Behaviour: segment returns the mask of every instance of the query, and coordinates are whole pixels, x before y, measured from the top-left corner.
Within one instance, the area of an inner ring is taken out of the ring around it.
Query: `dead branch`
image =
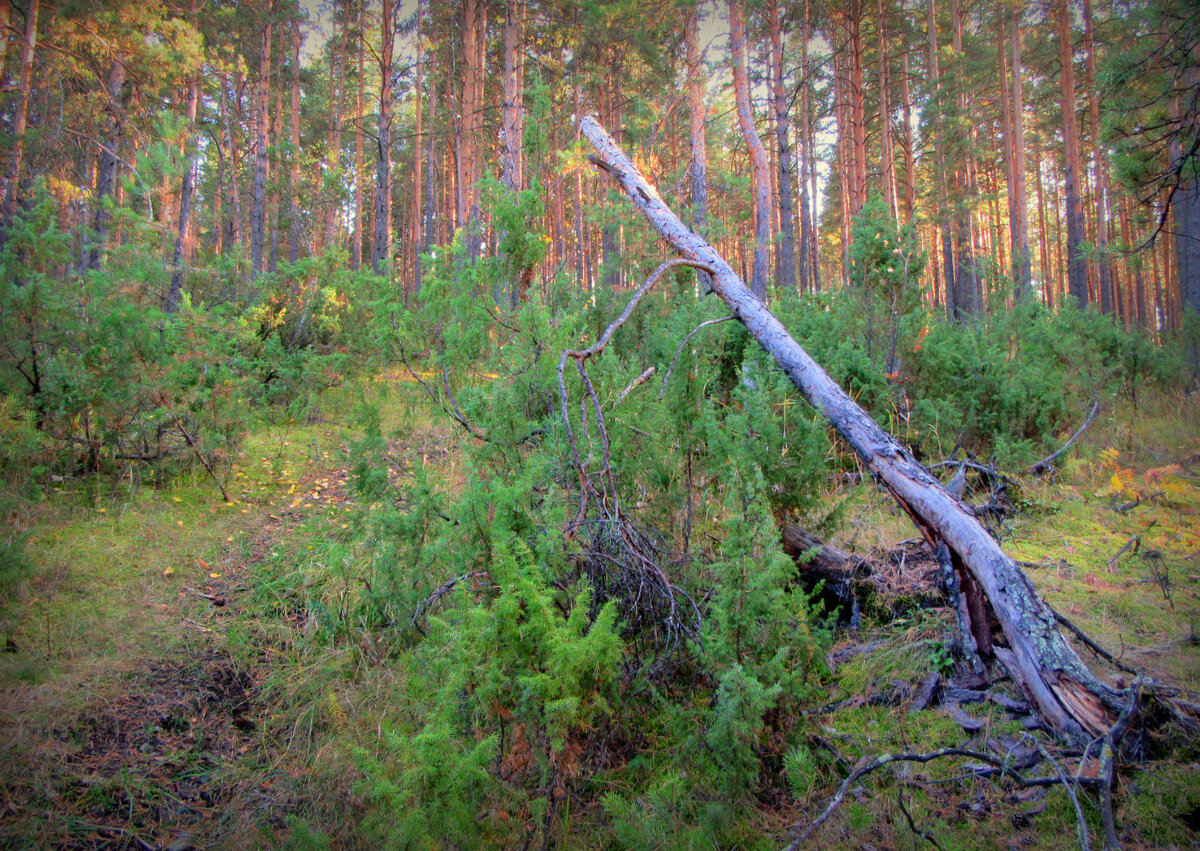
[[[953,747],[940,749],[927,753],[909,753],[883,754],[857,766],[843,782],[823,812],[801,832],[799,836],[785,847],[782,851],[798,851],[840,806],[849,790],[864,776],[893,763],[904,762],[926,763],[949,756],[957,756],[979,761],[992,766],[996,772],[1023,786],[1026,782],[1023,777],[1004,762],[989,754],[977,751]]]
[[[422,600],[417,602],[409,624],[424,634],[418,622],[420,615],[452,590],[460,583],[487,573],[484,569],[456,576],[439,585],[432,593]]]
[[[1084,423],[1070,439],[1057,451],[1037,462],[1029,468],[1028,472],[1038,475],[1049,472],[1054,466],[1062,455],[1073,445],[1090,425],[1100,411],[1100,401],[1096,398],[1089,414]]]
[[[1114,555],[1107,560],[1107,565],[1110,571],[1114,570],[1118,564],[1121,556],[1132,549],[1132,553],[1136,554],[1140,546],[1140,536],[1134,534]]]
[[[164,396],[160,395],[159,402],[169,414],[195,456],[209,475],[217,485],[221,493],[224,502],[231,502],[224,484],[217,475],[213,467],[201,452],[198,445],[175,413],[167,404]]]
[[[704,328],[713,325],[729,321],[736,317],[731,316],[725,316],[720,318],[704,321],[686,335],[680,343],[673,357],[670,367],[664,375],[658,398],[661,400],[664,396],[666,385],[676,366],[680,356],[687,342],[697,333]]]
[[[1095,654],[1121,670],[1134,675],[1139,674],[1136,670],[1126,665],[1117,659],[1108,651],[1094,641],[1080,628],[1057,610],[1053,610],[1056,620],[1073,634]]]
[[[633,390],[640,386],[651,378],[656,373],[656,368],[652,366],[643,371],[640,375],[627,385],[625,389],[620,393],[613,404],[619,404]]]
[[[406,370],[413,379],[418,382],[432,401],[460,425],[464,429],[473,436],[486,442],[490,442],[488,437],[473,426],[463,417],[448,387],[448,381],[444,367],[442,372],[445,392],[453,405],[453,410],[448,410],[444,402],[410,365],[407,360],[404,346],[400,346],[399,353],[403,364]]]

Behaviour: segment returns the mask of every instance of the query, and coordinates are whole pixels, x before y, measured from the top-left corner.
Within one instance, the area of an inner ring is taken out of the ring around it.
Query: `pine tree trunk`
[[[185,168],[180,196],[177,234],[173,252],[171,280],[165,303],[165,313],[172,314],[178,310],[185,270],[184,246],[190,221],[194,189],[196,164],[192,149],[193,145],[192,132],[196,123],[198,99],[198,81],[194,78],[189,81],[186,105],[187,120],[189,129],[185,141]],[[198,10],[197,0],[192,0],[191,12],[193,16]]]
[[[878,67],[879,115],[881,150],[882,194],[892,220],[898,221],[898,208],[892,135],[892,122],[889,86],[886,16],[884,0],[878,0],[877,10],[879,18],[877,24],[879,31]]]
[[[792,155],[789,136],[789,102],[784,85],[784,59],[779,15],[778,0],[768,0],[767,7],[770,31],[771,52],[772,99],[775,115],[775,125],[778,147],[778,181],[780,232],[779,253],[776,272],[777,286],[789,292],[796,288],[795,239],[792,176]]]
[[[301,246],[303,239],[303,224],[300,220],[299,203],[301,184],[300,159],[301,155],[300,144],[300,50],[303,37],[299,24],[293,24],[293,48],[291,58],[291,93],[290,162],[288,210],[289,227],[288,259],[290,263],[294,263],[299,259]]]
[[[754,219],[755,247],[751,289],[759,299],[766,299],[769,270],[770,220],[769,168],[766,153],[755,126],[751,108],[745,52],[745,14],[740,0],[730,0],[729,11],[731,28],[730,45],[733,68],[733,82],[740,128],[750,154],[753,168]]]
[[[582,131],[599,154],[593,161],[614,177],[663,238],[686,259],[707,265],[713,272],[714,291],[763,348],[769,352],[809,402],[823,414],[912,519],[945,568],[954,571],[972,604],[965,606],[970,630],[981,656],[997,661],[1030,700],[1045,724],[1062,739],[1080,745],[1108,732],[1122,706],[1123,695],[1094,678],[1058,630],[1055,616],[1017,564],[1000,547],[974,515],[923,468],[902,444],[882,430],[807,354],[710,245],[686,228],[593,117],[581,120]]]
[[[705,131],[706,111],[704,84],[701,68],[702,59],[699,44],[699,6],[689,12],[685,28],[687,82],[689,105],[689,117],[692,226],[697,233],[704,235],[708,233],[707,212],[707,151]],[[701,287],[706,291],[709,287],[708,274],[702,271],[697,274]]]
[[[809,72],[808,45],[810,34],[809,12],[810,8],[809,0],[805,0],[801,39],[801,72],[803,83],[801,87],[800,120],[800,166],[798,176],[800,187],[799,199],[800,209],[799,272],[799,286],[802,293],[817,291],[814,285],[815,278],[810,272],[813,254],[811,247],[813,240],[810,224],[811,212],[808,175],[813,163],[810,147],[811,124]]]
[[[125,63],[119,59],[113,59],[106,80],[109,114],[106,123],[105,143],[100,155],[97,170],[96,201],[92,232],[92,243],[88,258],[87,267],[94,270],[99,268],[108,242],[109,223],[112,216],[105,201],[115,195],[119,147],[123,123],[123,111],[122,92],[126,76]]]
[[[0,246],[2,248],[5,234],[15,213],[23,156],[23,149],[32,83],[32,73],[36,48],[40,0],[31,0],[26,13],[22,50],[18,101],[12,127],[13,144],[5,169],[2,201],[0,205]],[[7,33],[0,30],[0,41],[7,45]],[[0,74],[3,70],[3,57],[0,57]]]
[[[942,262],[942,294],[947,316],[951,321],[956,321],[960,314],[960,309],[955,299],[957,288],[955,283],[956,275],[950,221],[945,190],[947,170],[945,147],[944,120],[941,113],[944,109],[944,99],[940,79],[935,0],[927,0],[928,67],[935,100],[934,108],[938,113],[933,128],[936,170],[937,216],[939,236],[935,239],[935,243],[940,241]]]
[[[264,244],[267,207],[267,183],[269,163],[268,153],[269,117],[269,83],[271,60],[272,18],[274,0],[268,0],[266,10],[266,21],[261,42],[258,86],[257,123],[255,167],[251,221],[251,279],[256,280],[264,270]]]
[[[1024,123],[1024,104],[1022,78],[1021,41],[1020,19],[1023,13],[1023,3],[1019,3],[1011,18],[1011,56],[1012,92],[1011,102],[1014,187],[1009,201],[1013,214],[1011,230],[1011,252],[1013,259],[1015,292],[1018,299],[1029,290],[1031,283],[1031,256],[1029,238],[1028,203],[1026,184],[1025,142]]]
[[[1072,39],[1069,12],[1067,0],[1054,0],[1059,45],[1061,106],[1065,149],[1065,174],[1067,249],[1067,274],[1069,293],[1077,299],[1081,308],[1089,304],[1086,268],[1083,252],[1084,232],[1082,206],[1080,192],[1081,167],[1078,126],[1076,111]]]
[[[1089,106],[1089,128],[1092,141],[1092,185],[1096,223],[1095,232],[1095,245],[1098,257],[1098,274],[1100,309],[1103,314],[1112,314],[1115,306],[1111,263],[1106,255],[1109,241],[1109,221],[1108,182],[1106,160],[1100,141],[1099,100],[1096,79],[1096,63],[1091,0],[1083,0],[1086,59],[1086,84]]]
[[[365,200],[364,185],[364,137],[363,124],[365,120],[363,100],[363,88],[366,46],[362,41],[365,36],[365,2],[358,2],[358,30],[360,42],[358,46],[358,73],[356,79],[356,99],[355,114],[357,118],[355,136],[354,209],[354,237],[352,242],[351,265],[352,270],[357,271],[361,268],[365,243],[363,216]]]
[[[392,72],[395,25],[395,11],[394,0],[382,0],[381,25],[381,47],[378,54],[379,62],[380,89],[378,107],[378,134],[376,164],[374,216],[375,225],[372,249],[372,268],[376,275],[391,275],[391,128]]]

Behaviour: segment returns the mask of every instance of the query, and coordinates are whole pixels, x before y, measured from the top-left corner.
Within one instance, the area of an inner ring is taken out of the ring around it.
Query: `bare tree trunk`
[[[18,103],[13,121],[13,146],[9,154],[4,176],[3,199],[0,208],[0,246],[3,245],[5,235],[16,209],[16,202],[23,156],[23,149],[32,83],[32,72],[36,48],[38,19],[40,0],[31,0],[25,18],[25,26],[22,51]],[[0,30],[0,41],[7,45],[7,33]],[[0,73],[3,73],[3,57],[0,55]]]
[[[691,180],[692,224],[697,233],[704,235],[708,233],[707,212],[707,155],[705,129],[706,111],[704,81],[700,67],[702,59],[699,44],[699,5],[689,12],[685,28],[687,81],[689,102],[691,163],[690,162]],[[706,291],[709,287],[708,274],[700,270],[697,275],[701,285]]]
[[[300,85],[299,81],[300,61],[300,50],[303,37],[299,24],[295,23],[293,27],[293,49],[291,59],[291,93],[290,162],[288,210],[289,225],[288,261],[293,264],[298,260],[303,239],[303,226],[299,216],[298,199],[300,195]]]
[[[391,130],[392,72],[395,29],[395,11],[394,0],[382,0],[381,29],[381,48],[379,54],[380,91],[379,98],[378,139],[375,187],[375,224],[372,251],[372,268],[377,275],[391,275]]]
[[[745,16],[740,0],[730,0],[729,11],[731,28],[730,45],[733,68],[733,81],[740,127],[752,160],[753,172],[755,250],[751,288],[758,298],[766,299],[769,269],[770,215],[769,169],[765,151],[755,126],[751,108],[745,52]]]
[[[239,182],[241,165],[237,138],[233,132],[232,116],[233,106],[231,102],[238,94],[231,78],[222,78],[220,82],[220,97],[226,143],[229,153],[230,174],[228,178],[227,189],[229,194],[225,214],[223,247],[226,251],[239,249],[240,240],[240,218],[241,214]],[[231,89],[229,98],[226,97],[226,85]]]
[[[1013,143],[1013,193],[1008,201],[1013,212],[1011,232],[1011,252],[1013,259],[1015,294],[1019,300],[1031,285],[1031,256],[1029,238],[1028,205],[1026,179],[1023,84],[1022,80],[1021,39],[1020,19],[1023,13],[1023,3],[1019,3],[1011,18],[1012,129]]]
[[[778,184],[780,227],[781,234],[776,272],[777,284],[784,292],[795,289],[795,243],[792,174],[792,156],[789,135],[789,101],[784,85],[784,60],[779,15],[778,0],[768,0],[767,7],[770,31],[771,52],[772,99],[775,115],[775,125],[778,147]]]
[[[177,234],[174,247],[171,280],[165,303],[165,313],[174,314],[178,309],[185,269],[184,246],[189,224],[194,190],[196,162],[192,148],[194,143],[192,137],[196,122],[198,101],[198,81],[194,76],[188,83],[187,104],[186,108],[188,127],[188,132],[185,138],[184,162],[185,166],[180,197]],[[192,0],[191,9],[191,17],[198,11],[198,0]]]
[[[1080,192],[1081,164],[1079,149],[1079,136],[1076,112],[1072,37],[1067,0],[1055,0],[1054,4],[1059,42],[1061,104],[1066,163],[1065,174],[1068,282],[1070,294],[1076,297],[1081,308],[1087,306],[1089,300],[1085,262],[1082,251],[1084,239],[1083,214]]]
[[[504,55],[504,97],[503,108],[504,152],[502,168],[502,183],[510,193],[517,194],[524,188],[524,173],[522,159],[524,125],[523,116],[523,35],[525,8],[525,0],[505,0]],[[513,268],[509,284],[509,301],[511,309],[516,309],[532,279],[533,268],[529,266]],[[505,234],[501,234],[498,241],[503,242]]]
[[[109,223],[111,214],[106,203],[107,199],[114,196],[116,188],[117,165],[119,161],[118,150],[123,123],[123,111],[122,92],[126,76],[125,64],[120,58],[114,58],[110,67],[106,83],[109,115],[106,124],[105,144],[99,157],[97,172],[96,205],[92,233],[92,244],[88,259],[87,267],[94,270],[99,268],[108,240]]]
[[[1115,305],[1111,262],[1106,255],[1109,241],[1109,220],[1111,215],[1108,198],[1108,181],[1106,161],[1100,142],[1099,99],[1096,81],[1096,67],[1095,46],[1093,34],[1091,0],[1083,0],[1086,59],[1086,84],[1089,106],[1089,127],[1092,140],[1092,188],[1094,196],[1096,221],[1095,242],[1098,258],[1098,273],[1100,308],[1103,314],[1112,314]]]
[[[362,43],[365,25],[364,14],[365,2],[358,1],[358,28],[360,44],[357,51],[358,57],[358,73],[356,79],[356,111],[354,193],[354,237],[352,242],[351,263],[352,270],[357,271],[361,268],[364,246],[363,210],[365,201],[364,182],[364,124],[365,120],[363,102],[364,59],[367,48]]]
[[[460,160],[458,180],[459,224],[467,230],[465,242],[468,259],[473,262],[478,258],[482,242],[478,188],[482,164],[481,147],[483,122],[483,81],[486,40],[486,0],[463,0],[462,7],[463,22],[462,41],[463,77],[459,142]]]
[[[812,236],[810,224],[810,206],[808,171],[813,164],[809,141],[811,132],[810,97],[808,47],[810,32],[809,12],[810,8],[809,0],[805,0],[801,37],[801,62],[800,67],[802,78],[801,90],[799,143],[800,147],[800,166],[798,176],[800,186],[799,199],[800,230],[799,251],[799,286],[802,293],[815,291],[813,284],[814,278],[810,273]]]
[[[936,553],[944,568],[953,571],[964,589],[969,631],[981,655],[996,659],[1032,702],[1044,722],[1062,739],[1082,744],[1108,732],[1122,705],[1122,694],[1098,681],[1088,670],[1059,631],[1054,614],[1040,598],[1031,582],[983,527],[976,517],[921,466],[904,446],[881,429],[874,419],[855,403],[797,343],[711,246],[683,225],[594,118],[583,118],[580,127],[599,155],[592,160],[619,181],[628,196],[664,238],[686,259],[707,265],[712,271],[714,291],[763,348],[771,354],[805,397],[827,419],[908,514]]]
[[[330,98],[329,133],[327,139],[325,174],[330,177],[337,174],[341,168],[343,112],[344,108],[346,57],[348,47],[350,27],[349,21],[343,18],[339,27],[341,38],[333,42],[331,62],[336,63],[336,78],[331,67],[331,76],[335,90]],[[341,244],[341,199],[331,185],[326,198],[324,243],[327,248]]]
[[[940,79],[935,0],[927,0],[928,60],[930,79],[935,95],[934,108],[937,114],[934,125],[934,139],[939,235],[942,252],[942,293],[947,316],[952,322],[959,317],[959,306],[956,302],[956,274],[949,214],[945,189],[947,168],[945,150],[944,100]]]
[[[888,57],[887,45],[886,12],[884,0],[878,0],[879,55],[878,61],[879,111],[882,177],[882,193],[893,222],[899,220],[892,135],[892,118],[889,91],[890,81],[887,67]]]
[[[259,70],[255,173],[253,192],[253,207],[251,217],[251,279],[256,280],[264,270],[264,242],[266,218],[267,184],[269,163],[268,152],[269,118],[269,85],[271,54],[273,0],[268,0],[266,10],[266,21],[261,42]]]

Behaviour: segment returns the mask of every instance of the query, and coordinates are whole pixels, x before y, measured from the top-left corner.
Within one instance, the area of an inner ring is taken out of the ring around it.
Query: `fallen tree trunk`
[[[780,528],[781,550],[800,564],[803,574],[836,582],[850,582],[863,579],[870,575],[871,569],[866,560],[843,551],[826,543],[816,536],[791,523],[785,523]]]
[[[1062,739],[1082,743],[1106,734],[1121,712],[1124,695],[1093,676],[1061,633],[1053,613],[1017,564],[1003,551],[968,508],[950,494],[895,438],[888,434],[831,379],[749,289],[717,251],[681,222],[594,117],[583,117],[579,127],[598,154],[590,160],[618,180],[629,197],[661,235],[684,258],[713,268],[711,287],[755,339],[773,357],[809,402],[819,409],[907,513],[939,557],[953,569],[964,596],[969,635],[983,659],[997,660],[1028,697],[1044,723]]]

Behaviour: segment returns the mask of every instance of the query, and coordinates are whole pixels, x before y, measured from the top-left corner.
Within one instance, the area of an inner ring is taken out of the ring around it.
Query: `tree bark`
[[[300,195],[301,174],[300,167],[300,103],[301,99],[299,78],[300,64],[300,51],[303,38],[299,23],[293,23],[293,48],[291,58],[291,94],[290,159],[288,212],[289,226],[288,259],[290,263],[295,263],[300,255],[300,248],[303,241],[303,226],[300,220],[298,199]]]
[[[733,68],[733,83],[740,127],[751,158],[753,169],[754,215],[755,248],[751,288],[758,298],[766,300],[769,270],[770,210],[769,168],[765,151],[755,126],[751,108],[745,50],[745,14],[740,0],[730,0],[729,11],[731,28],[730,45]]]
[[[122,93],[126,77],[125,63],[120,58],[113,58],[106,81],[109,114],[106,124],[105,143],[100,155],[97,171],[96,206],[92,231],[92,243],[86,267],[93,270],[99,269],[108,240],[108,231],[111,214],[106,201],[115,195],[117,181],[118,151],[123,123],[123,110]]]
[[[523,147],[524,122],[523,83],[523,35],[525,11],[525,0],[505,0],[503,110],[504,150],[502,168],[502,182],[506,189],[516,197],[524,188]],[[515,310],[522,300],[532,278],[533,268],[527,264],[517,268],[512,268],[509,283],[509,306]],[[503,242],[506,234],[499,234],[498,241]]]
[[[878,61],[879,111],[881,150],[882,194],[892,220],[898,221],[898,202],[896,189],[895,166],[892,138],[892,123],[889,87],[886,16],[886,12],[884,0],[878,0],[877,10],[879,18],[877,22],[879,39]]]
[[[1086,53],[1086,86],[1088,94],[1089,116],[1089,127],[1092,144],[1092,185],[1096,221],[1095,242],[1098,258],[1098,274],[1100,309],[1103,314],[1112,314],[1115,306],[1111,261],[1106,257],[1109,240],[1109,220],[1111,215],[1108,198],[1108,180],[1106,160],[1100,141],[1099,98],[1096,81],[1096,63],[1091,0],[1083,0],[1084,22],[1084,38]]]
[[[188,129],[184,145],[185,168],[180,196],[177,234],[174,247],[172,274],[165,304],[165,313],[172,314],[177,311],[180,299],[185,269],[184,245],[189,224],[194,190],[196,164],[194,155],[192,134],[196,123],[198,99],[198,81],[194,76],[189,82],[186,106]],[[192,0],[192,16],[198,9],[198,0]]]
[[[707,154],[705,130],[706,110],[704,82],[700,67],[702,59],[699,44],[699,5],[689,12],[685,28],[687,81],[689,104],[689,125],[691,160],[690,164],[691,180],[692,224],[695,231],[703,236],[708,233],[707,213]],[[701,287],[709,290],[708,272],[699,271],[698,276]]]
[[[767,7],[770,31],[771,51],[772,102],[775,114],[775,126],[778,148],[778,184],[780,227],[780,240],[776,274],[778,286],[786,292],[795,289],[796,279],[795,240],[792,177],[792,153],[789,136],[789,101],[784,85],[784,62],[778,0],[768,0]]]
[[[358,1],[358,22],[359,46],[358,51],[358,72],[356,80],[356,95],[355,114],[357,119],[355,134],[354,211],[354,237],[352,241],[351,264],[352,270],[357,271],[361,268],[364,246],[363,214],[365,199],[363,188],[364,180],[364,125],[363,88],[366,47],[362,42],[365,36],[365,2]]]
[[[1013,153],[1013,192],[1009,200],[1010,208],[1013,212],[1011,223],[1011,254],[1013,261],[1015,295],[1018,300],[1028,291],[1031,284],[1031,256],[1029,238],[1028,203],[1026,184],[1026,172],[1021,47],[1022,37],[1020,22],[1023,11],[1023,4],[1018,4],[1011,17],[1011,54],[1012,94],[1011,98]]]
[[[266,19],[261,42],[259,66],[255,171],[251,219],[251,279],[256,280],[264,270],[264,245],[267,199],[269,117],[269,84],[271,53],[273,0],[268,0],[266,8]]]
[[[378,131],[375,188],[375,224],[372,251],[372,268],[376,275],[390,274],[391,241],[391,126],[392,72],[395,29],[395,9],[394,0],[382,0],[381,27],[381,48],[379,54],[380,89],[378,107]]]
[[[935,119],[933,123],[933,129],[936,170],[938,238],[941,242],[943,294],[943,299],[948,319],[955,322],[959,316],[959,307],[955,302],[956,278],[951,230],[945,188],[947,170],[945,148],[944,118],[942,114],[944,107],[940,76],[935,0],[927,0],[928,67],[934,94]]]
[[[472,263],[478,258],[482,242],[478,185],[482,172],[482,159],[480,148],[483,132],[483,81],[486,40],[486,0],[462,0],[462,47],[463,72],[459,145],[458,204],[458,218],[460,225],[466,229],[465,243],[468,258]]]
[[[1067,249],[1067,273],[1069,293],[1077,299],[1081,308],[1087,306],[1089,300],[1085,260],[1082,251],[1084,236],[1082,203],[1080,193],[1081,163],[1079,149],[1079,135],[1076,111],[1072,36],[1067,0],[1054,0],[1059,45],[1061,105],[1065,151],[1065,174]]]
[[[32,83],[32,72],[36,48],[38,19],[40,0],[31,0],[25,19],[25,26],[22,51],[18,103],[13,122],[13,145],[5,168],[2,207],[0,205],[0,246],[3,246],[4,236],[16,211],[16,202],[23,156],[23,149]],[[7,33],[0,31],[0,41],[7,45]],[[0,74],[4,71],[0,60]]]
[[[968,605],[970,628],[982,653],[990,646],[995,658],[1035,705],[1043,721],[1062,739],[1081,744],[1107,732],[1122,704],[1122,695],[1093,677],[1059,631],[1054,615],[1016,563],[1006,555],[971,512],[924,469],[904,446],[881,429],[806,353],[712,247],[683,224],[593,117],[582,119],[580,128],[598,154],[593,161],[614,177],[663,238],[687,259],[712,268],[714,290],[750,334],[769,352],[809,402],[821,412],[914,521],[945,567],[951,568],[968,590],[975,588],[974,605]]]

